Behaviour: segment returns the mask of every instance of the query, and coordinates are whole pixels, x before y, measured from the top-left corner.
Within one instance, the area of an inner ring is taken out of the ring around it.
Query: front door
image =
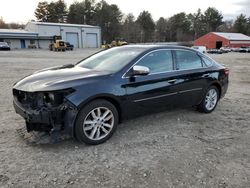
[[[175,101],[175,97],[177,93],[175,89],[175,80],[172,79],[173,73],[173,58],[171,50],[167,50],[158,50],[151,52],[146,55],[135,64],[137,65],[144,66],[150,68],[150,74],[143,76],[132,76],[134,77],[125,76],[125,82],[124,86],[126,90],[127,95],[126,96],[126,100],[131,113],[134,115],[144,113],[151,112],[155,110],[159,110],[162,108],[171,108]]]

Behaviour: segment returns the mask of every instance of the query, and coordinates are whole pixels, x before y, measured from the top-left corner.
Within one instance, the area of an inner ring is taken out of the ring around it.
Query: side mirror
[[[145,66],[135,65],[133,68],[133,74],[132,72],[133,76],[138,75],[148,75],[150,72],[149,68]]]

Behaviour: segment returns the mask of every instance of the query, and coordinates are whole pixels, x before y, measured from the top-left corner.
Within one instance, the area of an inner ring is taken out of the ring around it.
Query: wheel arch
[[[218,89],[219,93],[219,100],[221,97],[222,86],[217,82],[215,82],[213,83],[208,87],[214,86]]]
[[[207,86],[207,88],[205,88],[203,93],[202,96],[201,100],[196,104],[200,104],[205,96],[207,91],[209,87],[214,86],[218,89],[219,93],[219,98],[220,100],[222,88],[220,84],[221,83],[215,82],[212,83]]]
[[[96,100],[105,100],[109,102],[115,106],[117,110],[118,113],[119,123],[121,122],[122,112],[121,103],[120,105],[119,99],[116,99],[118,98],[114,96],[109,94],[100,94],[102,95],[97,95],[89,98],[81,103],[78,107],[78,112],[85,106],[91,102],[95,101]]]
[[[111,96],[107,95],[99,95],[90,98],[82,102],[77,108],[77,113],[73,126],[72,130],[72,134],[73,138],[79,141],[87,143],[86,142],[86,141],[81,140],[81,139],[79,140],[79,124],[77,119],[80,118],[81,110],[86,106],[95,101],[107,101],[113,105],[117,109],[118,117],[118,124],[119,124],[121,117],[120,119],[121,110],[121,106],[118,100]],[[87,142],[89,144],[93,144],[95,145],[97,143],[89,143]],[[117,122],[115,125],[117,126]],[[112,132],[111,136],[113,134]],[[117,121],[116,119],[115,121]],[[110,138],[109,136],[108,138]]]

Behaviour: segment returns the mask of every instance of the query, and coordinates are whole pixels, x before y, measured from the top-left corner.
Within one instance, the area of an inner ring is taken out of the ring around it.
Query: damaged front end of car
[[[77,113],[77,109],[66,97],[75,91],[72,89],[66,89],[57,91],[31,92],[22,91],[17,89],[13,89],[14,102],[14,107],[17,114],[21,115],[26,121],[26,128],[27,132],[32,132],[32,131],[48,133],[50,137],[50,142],[54,143],[59,141],[68,136],[72,136],[74,123]]]

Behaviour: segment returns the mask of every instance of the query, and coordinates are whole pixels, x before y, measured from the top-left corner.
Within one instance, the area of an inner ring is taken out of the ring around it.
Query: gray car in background
[[[10,50],[10,47],[7,42],[0,42],[0,50]]]

